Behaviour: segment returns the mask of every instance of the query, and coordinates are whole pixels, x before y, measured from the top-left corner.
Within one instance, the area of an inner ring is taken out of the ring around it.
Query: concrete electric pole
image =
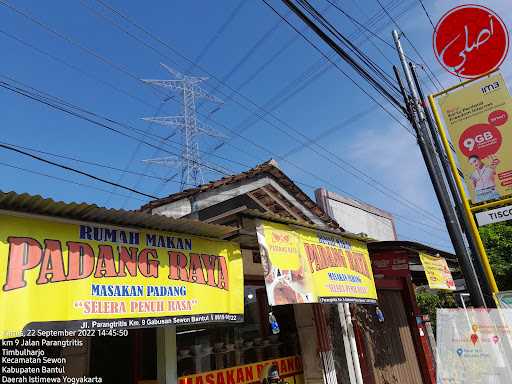
[[[435,155],[436,153],[428,129],[426,121],[426,115],[416,87],[414,81],[410,68],[406,61],[406,57],[400,42],[400,36],[398,31],[394,30],[393,37],[410,93],[406,91],[401,79],[398,69],[394,67],[395,72],[409,113],[409,119],[416,133],[418,143],[444,218],[450,238],[459,261],[474,307],[486,307],[486,303],[471,256],[466,247],[463,236],[463,233],[453,206],[450,200],[450,196],[444,181],[442,171]]]

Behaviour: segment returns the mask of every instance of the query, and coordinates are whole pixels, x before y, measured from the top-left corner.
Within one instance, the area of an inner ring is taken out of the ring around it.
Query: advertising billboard
[[[510,120],[512,113],[512,101],[504,80],[501,74],[494,74],[481,81],[475,82],[450,93],[444,94],[438,97],[438,103],[456,153],[459,164],[464,176],[465,183],[470,195],[472,205],[502,198],[512,194],[512,124]]]
[[[377,297],[368,251],[365,242],[325,232],[304,228],[291,227],[285,224],[272,223],[263,220],[258,223],[257,232],[264,272],[267,294],[270,305],[294,304],[299,303],[330,303],[343,302],[376,303]]]
[[[243,321],[243,275],[241,254],[237,244],[187,235],[147,230],[138,230],[100,225],[61,222],[32,217],[20,217],[1,214],[0,222],[0,338],[23,336],[30,329],[95,329],[136,328],[195,323]]]

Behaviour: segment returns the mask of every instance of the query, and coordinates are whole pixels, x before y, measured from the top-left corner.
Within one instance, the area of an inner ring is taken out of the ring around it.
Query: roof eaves
[[[64,219],[130,227],[136,227],[164,231],[176,232],[219,239],[235,230],[235,228],[221,225],[205,223],[201,221],[189,219],[175,219],[160,215],[154,215],[143,212],[104,208],[93,204],[81,203],[67,203],[43,197],[39,195],[19,194],[15,192],[0,192],[0,210],[20,213],[54,217]]]

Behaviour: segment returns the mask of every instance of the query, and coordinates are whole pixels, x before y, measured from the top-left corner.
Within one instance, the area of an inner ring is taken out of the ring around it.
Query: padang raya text
[[[229,291],[228,265],[224,256],[193,252],[192,239],[148,233],[144,237],[144,244],[140,245],[141,237],[140,233],[120,229],[79,225],[79,241],[63,241],[48,237],[41,242],[36,239],[22,236],[8,236],[7,241],[9,246],[8,263],[5,283],[2,287],[3,292],[27,287],[26,271],[37,269],[36,278],[29,283],[38,285],[91,278],[133,277],[140,276],[150,278],[159,278],[161,264],[165,266],[165,273],[168,279],[205,285]],[[159,257],[158,249],[166,249],[166,254]],[[99,245],[89,244],[92,240]]]

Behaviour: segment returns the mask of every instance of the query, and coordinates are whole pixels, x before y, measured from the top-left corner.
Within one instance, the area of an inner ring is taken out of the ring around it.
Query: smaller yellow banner
[[[428,282],[428,284],[431,289],[454,290],[456,289],[452,276],[445,259],[441,257],[432,256],[424,253],[420,252],[419,256],[422,264],[423,265]]]
[[[257,228],[257,234],[261,252],[268,300],[270,305],[277,305],[320,302],[327,303],[344,302],[375,303],[377,298],[375,286],[368,252],[365,242],[325,232],[304,228],[293,228],[288,225],[265,221],[259,221]]]
[[[303,384],[303,374],[302,360],[300,356],[291,356],[289,357],[279,358],[271,360],[263,361],[245,365],[231,367],[226,369],[205,372],[193,375],[185,376],[178,378],[178,384],[244,384],[261,383],[264,376],[268,371],[267,367],[271,365],[275,366],[279,372],[279,377],[289,384]]]

